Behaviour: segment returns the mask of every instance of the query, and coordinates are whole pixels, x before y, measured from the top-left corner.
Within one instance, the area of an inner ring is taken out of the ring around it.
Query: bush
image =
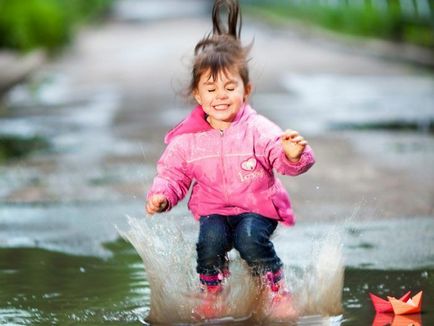
[[[36,48],[42,48],[54,50],[64,45],[71,40],[75,27],[79,24],[90,20],[99,16],[109,8],[112,2],[108,0],[0,0],[0,48],[17,49],[15,50],[26,51]]]
[[[434,48],[434,24],[431,17],[434,12],[434,7],[430,7],[431,12],[431,16],[422,16],[416,13],[410,14],[406,14],[400,9],[399,0],[392,0],[385,2],[386,7],[381,10],[378,6],[374,6],[372,1],[366,1],[358,5],[350,1],[340,1],[337,5],[336,1],[327,2],[316,0],[306,1],[276,0],[263,1],[255,0],[240,0],[251,8],[255,8],[265,13],[284,18],[292,18],[316,24],[332,30],[357,35],[378,37],[391,40],[408,42],[427,47]]]

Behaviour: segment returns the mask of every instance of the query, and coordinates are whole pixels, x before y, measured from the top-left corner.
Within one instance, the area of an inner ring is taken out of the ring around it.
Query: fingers
[[[168,202],[165,196],[161,195],[153,195],[148,201],[146,205],[146,209],[147,213],[152,215],[152,214],[164,211],[166,208],[168,204]]]
[[[153,196],[152,196],[150,200],[153,205],[157,207],[160,207],[161,204],[164,203],[165,199],[165,197],[161,195],[155,195]]]
[[[295,137],[299,136],[299,133],[297,131],[289,129],[286,129],[281,136],[282,141],[290,141]]]
[[[303,137],[299,136],[300,137],[296,137],[291,140],[292,142],[297,144],[303,146],[307,145],[308,143]]]
[[[152,215],[157,212],[156,208],[149,200],[146,205],[146,212],[151,215]]]
[[[155,212],[150,208],[148,204],[146,206],[146,213],[150,215],[153,215]]]
[[[297,131],[289,129],[285,130],[281,137],[281,140],[284,142],[289,141],[296,144],[303,146],[306,146],[308,143]]]

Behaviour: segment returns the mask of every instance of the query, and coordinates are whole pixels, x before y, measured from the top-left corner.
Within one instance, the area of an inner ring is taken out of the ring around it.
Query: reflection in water
[[[91,257],[72,255],[34,248],[0,248],[0,325],[103,325],[109,323],[120,325],[137,325],[138,315],[143,315],[146,304],[146,291],[135,293],[134,289],[146,290],[147,284],[144,279],[142,267],[133,250],[127,247],[123,241],[116,241],[107,245],[107,249],[113,252],[113,257],[107,260]]]
[[[170,217],[150,219],[141,219],[129,218],[130,229],[126,231],[120,231],[121,235],[133,245],[142,259],[147,273],[151,292],[151,300],[149,321],[160,323],[191,322],[191,312],[196,302],[199,291],[197,276],[194,270],[195,262],[194,237],[189,237],[190,233],[183,232],[180,225]],[[286,277],[293,293],[297,309],[304,317],[298,321],[303,324],[310,324],[313,318],[318,322],[325,318],[329,321],[339,322],[340,318],[327,318],[322,316],[334,316],[342,313],[341,307],[344,267],[342,258],[341,241],[339,234],[335,232],[331,232],[317,242],[309,264],[305,267],[286,266]],[[227,281],[222,297],[226,308],[223,315],[235,319],[252,316],[256,322],[264,322],[266,317],[259,308],[260,304],[258,297],[259,292],[254,280],[250,277],[246,266],[235,251],[230,251],[231,266],[231,276]]]
[[[394,315],[391,313],[379,313],[375,315],[372,326],[389,326],[387,325],[395,326],[422,326],[421,314],[401,315]]]
[[[179,215],[175,227],[171,226],[175,219],[167,217],[143,221],[132,220],[131,229],[125,233],[137,240],[142,249],[149,244],[155,246],[145,250],[149,259],[157,264],[155,268],[145,268],[155,274],[157,279],[148,280],[139,256],[130,244],[120,239],[106,243],[104,247],[113,255],[98,258],[64,253],[49,248],[0,248],[0,325],[133,325],[137,326],[157,303],[163,310],[150,312],[153,318],[162,317],[156,313],[167,313],[164,317],[173,316],[175,312],[165,310],[166,293],[158,291],[158,283],[165,275],[156,275],[158,271],[168,276],[169,284],[161,290],[169,293],[178,304],[190,305],[192,298],[184,294],[187,288],[196,290],[196,277],[192,271],[194,267],[192,255],[193,235],[197,231],[193,222],[187,225]],[[305,251],[314,264],[297,262],[298,269],[291,263],[287,268],[287,280],[300,280],[293,285],[293,289],[305,306],[308,301],[313,310],[304,314],[317,314],[300,317],[296,325],[370,325],[376,316],[368,295],[371,291],[383,297],[411,290],[416,291],[423,289],[425,294],[421,315],[396,316],[387,322],[397,325],[408,318],[417,325],[434,325],[434,273],[432,268],[426,267],[411,270],[373,269],[346,267],[342,301],[344,307],[343,316],[322,317],[315,307],[330,315],[333,310],[332,297],[340,307],[338,298],[339,288],[328,300],[321,298],[327,295],[327,287],[332,291],[331,281],[327,273],[333,273],[334,266],[339,266],[339,259],[333,259],[333,250],[320,249],[327,243],[324,239],[316,242],[315,254],[309,256],[310,250]],[[244,267],[236,257],[233,258],[231,285],[242,278],[248,284]],[[232,302],[248,290],[244,283],[230,289]],[[329,272],[324,271],[326,266],[318,261],[327,262],[327,252],[331,252]],[[314,238],[319,238],[316,233],[300,241],[306,246]],[[244,298],[233,305],[233,316],[239,305],[244,303]],[[180,275],[180,270],[187,271],[188,275]],[[250,320],[245,325],[258,325]],[[305,292],[296,293],[304,286]],[[151,253],[157,253],[157,257],[151,257]],[[264,321],[263,326],[272,324]],[[356,256],[364,254],[355,251]],[[84,224],[79,219],[76,224]],[[322,250],[322,258],[317,257]],[[181,283],[173,285],[177,279]],[[320,307],[314,304],[320,301]],[[324,275],[321,280],[317,275]],[[181,228],[183,234],[177,233]],[[168,255],[172,249],[173,256]],[[329,248],[335,247],[330,243]]]

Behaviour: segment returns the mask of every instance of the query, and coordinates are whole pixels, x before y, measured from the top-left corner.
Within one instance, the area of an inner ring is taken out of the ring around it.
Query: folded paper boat
[[[391,302],[388,300],[383,299],[371,293],[369,293],[372,302],[375,310],[378,313],[385,313],[394,312]],[[409,299],[411,295],[411,291],[409,291],[403,295],[399,300],[403,302],[407,302]]]
[[[406,300],[397,299],[392,297],[388,297],[388,299],[392,306],[393,310],[393,312],[397,315],[412,314],[421,312],[422,298],[423,291],[420,291],[414,296],[410,299]]]

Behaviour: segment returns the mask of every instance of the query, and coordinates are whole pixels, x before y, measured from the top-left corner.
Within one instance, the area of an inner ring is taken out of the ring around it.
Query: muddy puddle
[[[107,206],[70,208],[68,214],[61,214],[69,209],[55,206],[41,207],[39,216],[32,221],[24,207],[3,207],[0,217],[3,243],[0,252],[0,323],[7,325],[65,325],[79,323],[85,325],[106,324],[129,325],[166,323],[178,314],[179,322],[188,323],[190,292],[198,290],[194,270],[194,246],[197,226],[188,215],[168,215],[154,218],[118,216],[121,211],[129,211],[134,214],[133,205]],[[276,248],[285,263],[288,283],[304,311],[302,318],[287,324],[312,325],[326,324],[337,325],[367,325],[373,323],[376,316],[369,300],[368,293],[373,291],[381,296],[394,295],[398,296],[408,290],[425,292],[422,314],[410,317],[422,324],[429,325],[434,322],[433,300],[434,286],[434,238],[431,231],[434,226],[432,218],[419,217],[411,220],[377,221],[362,224],[349,220],[344,226],[328,223],[300,223],[293,229],[278,229],[275,239]],[[233,279],[228,287],[234,292],[229,298],[238,302],[248,287],[244,268],[235,252],[231,252]],[[93,221],[83,228],[84,215],[94,211]],[[38,225],[53,225],[43,232],[38,232]],[[118,230],[135,245],[119,238]],[[247,324],[265,324],[251,318]],[[12,217],[19,215],[23,217],[20,222]],[[34,231],[33,236],[26,231],[29,227]],[[100,229],[110,221],[110,228]]]

